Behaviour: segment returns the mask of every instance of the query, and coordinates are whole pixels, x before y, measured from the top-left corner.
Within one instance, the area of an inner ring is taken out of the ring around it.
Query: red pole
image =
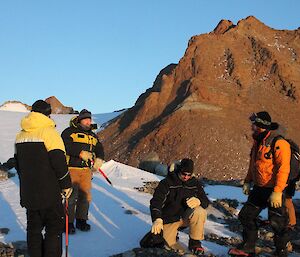
[[[98,170],[103,176],[112,187],[112,183],[106,175],[101,169],[102,168],[98,168]]]
[[[65,198],[65,225],[66,229],[65,234],[66,236],[65,241],[65,245],[66,249],[65,247],[66,255],[64,256],[68,257],[68,243],[69,245],[68,238],[68,226],[69,222],[68,217],[68,200],[69,199]]]

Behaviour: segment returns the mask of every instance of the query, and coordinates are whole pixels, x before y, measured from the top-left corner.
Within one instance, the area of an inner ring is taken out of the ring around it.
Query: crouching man
[[[160,234],[163,229],[163,236],[167,244],[167,246],[174,250],[179,251],[183,250],[177,242],[177,236],[178,230],[182,227],[189,227],[189,249],[196,254],[202,254],[204,251],[200,241],[204,239],[204,226],[207,214],[205,209],[209,206],[209,201],[200,182],[193,176],[194,164],[191,159],[186,158],[181,160],[180,164],[176,165],[174,172],[170,172],[165,179],[160,182],[155,191],[153,197],[150,202],[150,208],[153,224],[151,230],[152,234]]]

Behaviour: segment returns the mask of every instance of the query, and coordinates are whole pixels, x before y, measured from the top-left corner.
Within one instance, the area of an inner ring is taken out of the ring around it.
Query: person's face
[[[185,182],[186,181],[187,181],[191,178],[192,174],[193,173],[183,171],[179,173],[179,176],[181,180]]]
[[[261,128],[257,126],[254,124],[252,124],[251,128],[253,135],[258,135],[266,130],[266,129]]]
[[[92,118],[86,118],[81,120],[80,119],[80,124],[84,127],[88,128],[91,127],[92,120],[90,119]]]

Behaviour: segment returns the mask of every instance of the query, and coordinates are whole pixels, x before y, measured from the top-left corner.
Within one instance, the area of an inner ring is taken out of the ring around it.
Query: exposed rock
[[[229,20],[221,20],[216,27],[213,32],[216,34],[223,34],[230,29],[236,26]]]
[[[52,113],[53,114],[72,114],[74,113],[74,109],[71,107],[67,107],[62,104],[55,96],[51,96],[44,100],[51,105]]]
[[[15,250],[13,246],[10,244],[5,244],[1,242],[0,243],[0,256],[3,257],[14,257]]]
[[[265,110],[269,112],[274,120],[280,123],[287,128],[287,136],[300,143],[300,122],[298,116],[300,109],[299,96],[300,62],[298,57],[300,53],[299,30],[277,30],[269,27],[254,17],[250,16],[234,25],[229,21],[221,21],[213,32],[192,37],[183,56],[178,64],[170,64],[161,71],[150,88],[138,98],[134,106],[122,114],[104,130],[98,134],[103,143],[108,157],[137,167],[149,154],[155,152],[160,162],[168,165],[174,160],[190,157],[194,160],[197,173],[209,179],[218,180],[223,180],[243,179],[247,171],[250,149],[252,142],[250,123],[248,119],[251,113]]]
[[[0,234],[5,234],[6,236],[9,232],[9,228],[0,228]]]

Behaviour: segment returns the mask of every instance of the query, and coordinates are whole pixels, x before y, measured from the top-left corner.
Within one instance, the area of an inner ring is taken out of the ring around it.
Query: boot
[[[77,228],[82,231],[89,231],[91,227],[86,221],[87,220],[81,219],[76,219],[76,228]]]
[[[202,255],[204,253],[204,249],[201,244],[200,240],[195,240],[191,238],[189,239],[189,243],[188,247],[191,252],[196,255]]]

